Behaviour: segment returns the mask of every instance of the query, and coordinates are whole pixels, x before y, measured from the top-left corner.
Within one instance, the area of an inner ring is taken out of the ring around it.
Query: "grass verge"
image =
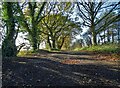
[[[111,56],[112,58],[116,58],[120,60],[120,44],[103,44],[105,45],[100,45],[88,47],[80,48],[79,51],[84,51],[91,52],[95,54],[99,54],[107,56]],[[76,50],[78,50],[77,48]]]
[[[116,44],[103,44],[105,45],[100,45],[88,47],[81,48],[80,50],[94,51],[106,53],[116,53],[120,52],[120,45]]]

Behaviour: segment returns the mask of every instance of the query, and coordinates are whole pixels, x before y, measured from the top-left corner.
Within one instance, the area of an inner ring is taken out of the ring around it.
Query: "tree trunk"
[[[38,37],[36,25],[34,19],[34,17],[32,17],[32,29],[33,31],[31,36],[32,38],[32,46],[34,51],[38,50],[39,49],[38,44],[38,38],[37,40]]]
[[[65,39],[67,36],[66,36],[62,38],[62,42],[61,43],[58,47],[58,49],[61,49],[64,43]]]
[[[15,40],[14,37],[16,32],[15,31],[15,24],[13,14],[13,12],[12,7],[13,9],[12,4],[13,3],[9,2],[4,3],[6,4],[7,14],[8,15],[7,22],[7,31],[8,31],[4,40],[2,43],[2,56],[5,57],[12,57],[16,56],[17,52],[17,48],[15,44]]]
[[[61,49],[64,43],[65,39],[65,37],[64,37],[60,46],[60,50]]]
[[[93,47],[95,45],[97,45],[96,37],[95,26],[93,24],[91,27],[92,39],[92,43]]]
[[[38,49],[38,45],[37,47],[38,43],[37,40],[36,35],[32,35],[32,46],[34,51],[36,51]]]
[[[10,39],[12,40],[4,39],[3,43],[2,44],[2,56],[5,57],[15,57],[17,53],[17,48],[15,44],[14,40]]]
[[[120,43],[120,24],[118,24],[118,35],[117,33],[118,37],[118,43]],[[120,23],[120,22],[119,21],[119,23]]]
[[[56,43],[54,42],[56,42],[54,37],[52,40],[52,43],[53,49],[56,49]]]
[[[90,14],[91,19],[91,23],[90,30],[92,34],[92,43],[93,47],[95,45],[97,45],[96,36],[95,26],[94,19],[94,12],[92,6],[91,8],[91,16]],[[93,4],[93,3],[92,2],[92,4]]]
[[[112,29],[112,43],[114,43],[114,31]]]
[[[47,37],[47,41],[49,45],[50,49],[52,49],[52,46],[48,35]]]
[[[97,45],[96,40],[96,36],[93,32],[92,37],[92,43],[93,47],[95,45]]]
[[[109,44],[110,41],[110,37],[109,28],[107,31],[107,40]]]
[[[105,35],[105,29],[104,31],[104,41],[103,45],[105,42],[105,37],[106,33]]]

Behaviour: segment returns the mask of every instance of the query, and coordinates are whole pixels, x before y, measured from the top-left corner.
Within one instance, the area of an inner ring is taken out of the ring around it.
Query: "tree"
[[[16,7],[14,3],[10,2],[4,2],[3,5],[2,13],[3,17],[3,21],[5,22],[6,32],[5,38],[2,43],[2,55],[3,57],[7,57],[16,56],[17,52],[17,48],[15,44],[15,42],[17,34],[17,30],[15,29],[16,25],[15,15],[14,11],[15,13],[15,7]]]
[[[117,28],[118,32],[117,30],[118,42],[119,44],[120,42],[120,19],[117,23],[118,27]],[[120,9],[118,11],[118,15],[120,15]],[[120,8],[120,4],[119,7]]]
[[[76,28],[78,28],[78,24],[76,22],[76,24],[69,19],[69,15],[73,8],[72,7],[71,9],[72,5],[71,3],[49,3],[48,7],[50,7],[50,10],[51,12],[43,18],[39,25],[39,33],[42,33],[47,36],[45,36],[47,40],[47,44],[48,43],[50,48],[52,49],[56,49],[57,48],[61,49],[64,43],[65,39],[69,34],[70,37],[70,29],[74,28],[76,25]],[[45,13],[46,15],[46,12]]]
[[[43,31],[40,32],[45,33],[43,34],[47,35],[47,39],[48,39],[47,41],[51,49],[57,49],[55,48],[61,49],[64,43],[66,37],[69,36],[70,36],[71,30],[71,29],[76,28],[80,29],[80,26],[77,24],[76,24],[73,22],[69,20],[68,21],[68,16],[64,16],[61,14],[57,14],[59,13],[55,14],[49,15],[42,19],[41,24],[40,22],[40,27],[42,27]]]
[[[97,25],[99,29],[100,30],[95,31],[101,33],[105,32],[104,33],[104,34],[105,35],[101,36],[103,41],[103,38],[105,43],[105,37],[107,37],[107,42],[111,42],[110,38],[112,37],[112,42],[114,42],[114,36],[116,33],[117,24],[115,23],[119,20],[117,19],[115,19],[112,23],[111,21],[117,16],[117,13],[113,12],[111,12],[106,18]],[[103,16],[107,14],[109,12],[106,11]],[[111,22],[110,24],[107,23]],[[116,21],[115,22],[115,20],[116,20]],[[102,26],[101,27],[101,25],[102,25]],[[106,32],[108,33],[105,33]]]
[[[22,27],[26,29],[29,34],[29,40],[32,45],[34,51],[38,49],[39,48],[38,45],[38,33],[37,35],[38,31],[38,25],[42,18],[44,18],[44,16],[42,16],[42,11],[43,11],[46,4],[46,2],[41,3],[31,2],[24,2],[22,6],[18,3],[17,2],[18,13],[20,14],[19,18],[19,22],[22,26]],[[26,8],[23,7],[26,6]]]
[[[104,36],[103,34],[104,38],[104,41],[106,36],[107,38],[107,42],[110,42],[114,43],[115,42],[114,39],[115,35],[117,35],[117,28],[120,27],[116,24],[119,22],[120,18],[120,17],[116,18],[119,14],[116,12],[111,12],[104,20],[99,23],[103,24],[105,25],[100,26],[99,30],[97,30],[97,32],[102,33],[104,30]],[[107,14],[109,12],[106,11],[103,15],[103,16]],[[105,33],[106,32],[108,33]],[[110,38],[111,38],[111,39],[110,40]]]
[[[102,28],[109,25],[115,21],[116,21],[116,19],[120,18],[119,16],[116,16],[110,21],[105,25],[104,24],[100,26],[102,27],[96,28],[96,27],[102,20],[103,22],[103,18],[104,20],[112,11],[116,10],[117,7],[120,3],[120,2],[116,3],[118,2],[110,4],[105,2],[102,2],[102,0],[98,1],[94,0],[90,2],[88,1],[80,0],[80,2],[77,2],[77,6],[79,11],[79,15],[81,18],[83,22],[83,26],[85,26],[89,27],[92,37],[92,45],[96,45],[97,44],[97,40],[96,37],[97,39],[97,34],[99,34],[99,31],[103,30],[100,28]],[[104,14],[102,13],[104,9],[108,9],[108,13],[102,17],[100,17],[100,14]]]

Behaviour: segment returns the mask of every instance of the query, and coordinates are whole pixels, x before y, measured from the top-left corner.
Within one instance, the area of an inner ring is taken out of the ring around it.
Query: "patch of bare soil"
[[[110,86],[114,88],[119,87],[120,87],[120,73],[119,68],[120,70],[119,63],[116,61],[109,61],[96,59],[93,55],[87,53],[73,52],[51,52],[43,53],[44,52],[36,54],[27,56],[28,57],[15,57],[3,58],[3,67],[2,71],[3,71],[2,75],[3,79],[2,80],[3,86],[43,86],[47,87],[54,86],[88,86],[93,88],[94,87],[100,88],[104,86]]]

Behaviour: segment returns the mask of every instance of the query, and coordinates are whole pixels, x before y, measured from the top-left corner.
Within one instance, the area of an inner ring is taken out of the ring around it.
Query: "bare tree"
[[[102,0],[98,1],[94,0],[90,2],[88,1],[90,0],[80,0],[80,2],[77,2],[77,6],[79,11],[79,13],[78,13],[81,18],[83,22],[83,26],[85,26],[89,27],[90,31],[92,35],[92,45],[96,45],[97,44],[97,40],[96,38],[97,34],[107,26],[108,26],[112,23],[115,22],[119,17],[120,19],[120,16],[116,16],[114,17],[110,20],[109,21],[108,23],[102,25],[98,28],[95,27],[102,21],[112,12],[117,9],[117,8],[120,3],[120,2],[112,3],[103,2]],[[103,11],[106,9],[108,10],[107,14],[103,16],[101,18],[101,15],[103,15]]]

